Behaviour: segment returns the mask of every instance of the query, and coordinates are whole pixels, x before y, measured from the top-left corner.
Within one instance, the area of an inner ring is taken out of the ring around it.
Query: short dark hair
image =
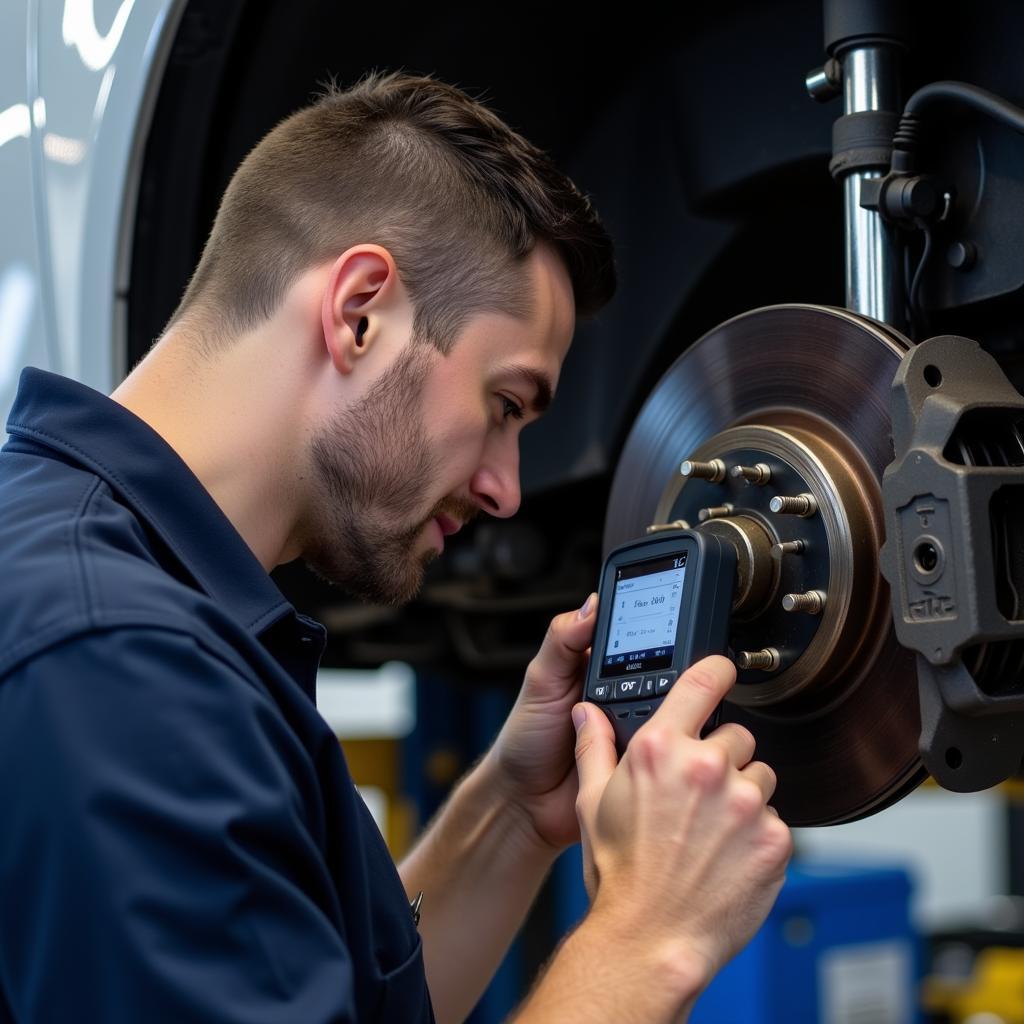
[[[524,319],[530,312],[523,262],[539,240],[552,244],[561,255],[571,278],[577,317],[588,318],[609,301],[616,287],[613,245],[590,202],[544,152],[517,133],[491,110],[458,88],[427,76],[372,71],[346,91],[332,85],[318,100],[279,123],[248,154],[229,182],[200,260],[171,323],[195,311],[217,322],[229,337],[250,329],[272,315],[300,273],[363,241],[389,249],[414,308],[413,337],[447,352],[472,315],[498,311]]]

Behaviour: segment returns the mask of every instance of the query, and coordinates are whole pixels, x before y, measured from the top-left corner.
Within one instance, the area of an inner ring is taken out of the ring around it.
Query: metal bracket
[[[926,768],[945,789],[972,791],[992,786],[1019,770],[1024,749],[1024,610],[1024,473],[1024,401],[994,360],[971,339],[944,335],[920,343],[903,358],[893,384],[891,403],[895,460],[884,472],[883,485],[887,539],[880,553],[881,572],[892,588],[892,610],[898,642],[916,652],[921,716],[920,752]]]

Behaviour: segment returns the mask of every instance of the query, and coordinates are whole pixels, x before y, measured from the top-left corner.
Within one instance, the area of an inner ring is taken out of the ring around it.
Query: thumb
[[[579,782],[579,806],[581,813],[588,814],[594,812],[608,782],[618,763],[613,729],[606,715],[595,704],[579,703],[573,707],[572,717],[577,733],[575,752]]]
[[[585,657],[592,640],[596,618],[597,594],[591,594],[581,609],[556,616],[552,621],[539,650],[528,669],[528,676],[533,675],[539,680],[577,681],[578,674],[585,663]]]

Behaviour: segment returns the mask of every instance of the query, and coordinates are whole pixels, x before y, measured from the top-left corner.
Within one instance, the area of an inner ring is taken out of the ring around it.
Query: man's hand
[[[601,708],[583,703],[573,709],[578,731],[576,752],[579,774],[578,808],[592,908],[577,929],[568,936],[516,1018],[517,1024],[608,1022],[630,1019],[662,1024],[683,1020],[715,973],[749,940],[765,918],[780,889],[792,847],[789,829],[767,805],[775,786],[775,776],[766,764],[752,761],[755,740],[745,728],[728,723],[701,740],[700,730],[735,680],[735,669],[727,659],[714,655],[695,664],[673,685],[655,714],[634,734],[620,762],[616,757],[613,729]]]
[[[579,840],[580,834],[575,808],[578,784],[574,760],[574,737],[570,709],[580,700],[596,618],[597,597],[593,593],[581,609],[554,617],[538,653],[529,664],[519,696],[488,757],[493,763],[493,776],[509,800],[522,811],[525,822],[542,844],[557,851]]]
[[[775,774],[765,763],[753,761],[754,738],[746,728],[729,722],[700,740],[701,728],[735,681],[735,668],[726,658],[714,656],[701,660],[682,675],[651,719],[634,735],[621,762],[617,762],[613,731],[607,718],[596,706],[581,704],[573,713],[579,724],[576,750],[580,782],[577,806],[582,826],[587,880],[595,915],[616,935],[637,935],[653,947],[674,948],[697,958],[704,983],[751,938],[768,913],[782,884],[792,847],[789,829],[766,804],[775,790]]]

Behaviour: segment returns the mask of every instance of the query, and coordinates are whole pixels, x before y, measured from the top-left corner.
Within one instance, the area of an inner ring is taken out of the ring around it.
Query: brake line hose
[[[920,114],[927,108],[941,102],[951,101],[961,103],[988,116],[1024,135],[1024,109],[985,89],[966,83],[954,81],[937,81],[926,85],[914,92],[907,102],[893,139],[894,150],[891,169],[904,173],[913,171],[920,139]]]

